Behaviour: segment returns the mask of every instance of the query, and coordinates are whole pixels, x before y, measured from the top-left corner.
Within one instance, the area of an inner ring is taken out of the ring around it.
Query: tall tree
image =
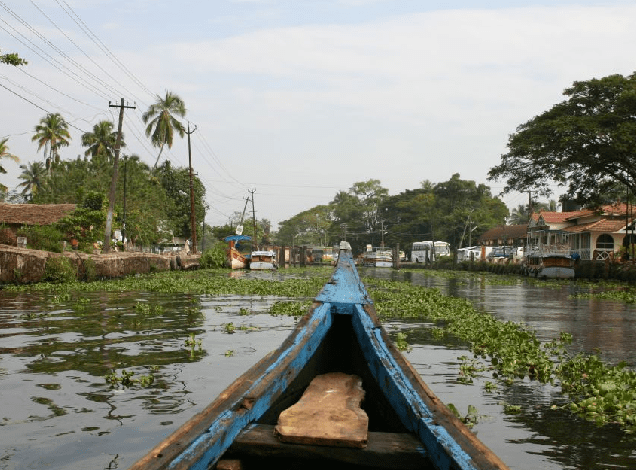
[[[113,130],[113,122],[103,120],[93,126],[93,131],[85,133],[81,136],[82,146],[88,147],[84,154],[93,158],[97,158],[111,162],[114,152],[117,136],[117,132]],[[122,139],[121,148],[126,147]]]
[[[186,168],[173,168],[169,161],[165,161],[156,171],[162,187],[166,194],[166,211],[170,225],[169,229],[172,230],[175,236],[191,239],[192,233],[190,219],[189,170]],[[205,187],[198,177],[193,177],[193,187],[195,199],[195,216],[196,220],[203,220],[205,212],[207,209],[205,202]],[[201,230],[198,225],[195,230]]]
[[[13,154],[9,153],[8,145],[7,144],[8,138],[0,140],[0,174],[5,174],[7,173],[6,169],[2,165],[1,160],[5,158],[11,160],[15,162],[19,162],[19,158]],[[0,192],[3,193],[7,192],[7,187],[0,183]]]
[[[26,199],[32,200],[44,185],[46,173],[44,166],[41,162],[32,162],[27,165],[19,165],[23,172],[19,175],[19,179],[23,181],[17,185],[22,188],[21,194]]]
[[[582,204],[618,185],[634,189],[636,184],[636,73],[626,77],[619,75],[612,75],[599,79],[576,82],[563,92],[567,99],[523,124],[509,138],[508,153],[502,155],[500,164],[490,169],[488,176],[489,180],[507,179],[504,192],[534,190],[543,195],[551,195],[551,184],[567,186],[567,196]]]
[[[160,159],[163,149],[166,143],[170,149],[173,144],[173,138],[175,130],[183,139],[185,133],[185,129],[183,125],[175,116],[184,117],[186,113],[185,105],[182,99],[177,95],[167,90],[164,98],[157,95],[157,101],[149,107],[147,111],[142,115],[142,120],[148,124],[145,131],[146,136],[150,137],[151,142],[154,146],[159,148],[159,153],[154,166],[156,168]]]
[[[70,134],[68,130],[68,124],[62,116],[58,113],[49,113],[40,120],[39,124],[35,126],[35,134],[31,139],[38,142],[38,151],[44,147],[45,159],[49,168],[54,163],[59,162],[59,148],[65,146],[69,146]]]

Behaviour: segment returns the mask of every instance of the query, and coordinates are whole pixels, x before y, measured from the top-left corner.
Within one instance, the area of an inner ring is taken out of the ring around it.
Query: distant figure
[[[190,249],[189,245],[190,241],[188,240],[187,239],[184,245],[184,251],[186,255],[188,255],[190,251]]]

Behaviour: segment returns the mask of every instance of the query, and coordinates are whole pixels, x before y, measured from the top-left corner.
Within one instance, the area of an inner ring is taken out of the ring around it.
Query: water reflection
[[[573,334],[573,342],[569,351],[574,354],[581,352],[588,354],[600,352],[604,361],[614,364],[623,361],[636,368],[636,350],[633,346],[636,342],[636,305],[606,300],[600,300],[572,297],[577,293],[588,292],[590,287],[586,284],[550,282],[537,284],[522,278],[512,278],[504,284],[495,276],[494,282],[487,282],[485,275],[460,273],[458,277],[447,277],[428,274],[424,271],[400,271],[375,269],[364,272],[377,277],[410,282],[414,284],[438,289],[444,294],[468,299],[479,309],[485,310],[500,320],[524,323],[530,327],[541,341],[549,341],[557,337],[563,331]]]
[[[256,296],[160,294],[142,293],[96,293],[55,296],[43,293],[13,294],[0,291],[0,425],[3,437],[0,447],[0,469],[29,468],[126,468],[169,433],[199,411],[239,375],[282,342],[296,323],[293,318],[269,316],[269,307],[281,298]],[[557,389],[524,382],[486,392],[484,383],[495,380],[486,374],[475,378],[475,386],[465,386],[458,381],[459,357],[468,354],[467,345],[433,337],[430,323],[411,321],[386,324],[389,332],[408,331],[408,342],[414,347],[407,357],[439,397],[464,412],[469,404],[477,407],[481,419],[473,431],[514,469],[607,468],[636,468],[635,441],[614,428],[597,426],[550,407],[559,401]],[[574,334],[574,349],[589,352],[600,346],[606,360],[636,362],[636,352],[630,347],[636,338],[636,307],[612,302],[570,298],[580,288],[573,284],[548,289],[516,279],[507,284],[493,284],[481,276],[446,278],[415,272],[384,270],[361,270],[361,274],[403,280],[468,299],[500,319],[527,323],[543,341],[553,339],[562,330]],[[114,371],[120,377],[125,370],[135,379],[152,374],[153,383],[145,388],[138,381],[129,386],[108,383],[104,377]],[[260,273],[243,272],[240,276],[274,280],[305,275],[301,270]],[[505,415],[503,403],[520,406],[519,412]]]

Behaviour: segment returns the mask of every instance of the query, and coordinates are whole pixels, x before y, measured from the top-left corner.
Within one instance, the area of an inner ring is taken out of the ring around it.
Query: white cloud
[[[110,49],[154,92],[176,91],[185,99],[191,118],[233,175],[246,185],[262,182],[261,170],[270,176],[261,196],[260,215],[276,222],[312,206],[327,203],[337,191],[367,178],[378,178],[394,193],[419,186],[420,180],[445,181],[454,173],[484,183],[488,169],[498,163],[510,133],[519,125],[563,99],[561,92],[574,81],[634,71],[629,45],[636,44],[636,5],[587,7],[536,7],[500,9],[447,10],[394,16],[352,24],[317,22],[302,26],[252,28],[239,33],[227,33],[216,39],[202,30],[197,41],[160,41],[155,37]],[[234,181],[219,181],[219,171],[204,167],[197,170],[216,190],[235,197],[241,190]],[[233,212],[232,201],[216,198],[214,202],[223,213]],[[275,16],[265,1],[254,14]],[[293,183],[306,187],[302,191],[284,186]],[[237,12],[229,10],[222,13],[238,19]],[[82,117],[92,118],[95,112],[82,112]],[[126,83],[127,77],[118,71],[116,76]],[[130,8],[149,7],[141,1]],[[310,188],[310,182],[327,188]],[[175,143],[174,154],[183,153]]]

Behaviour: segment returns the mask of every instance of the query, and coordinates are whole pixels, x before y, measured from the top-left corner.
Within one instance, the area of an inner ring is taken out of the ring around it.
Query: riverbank
[[[112,252],[107,254],[99,253],[90,254],[76,251],[70,251],[59,253],[15,247],[7,245],[0,245],[0,284],[25,284],[45,281],[50,274],[52,265],[63,265],[70,266],[75,272],[76,279],[87,280],[117,278],[129,275],[163,271],[198,269],[200,260],[200,254],[189,255],[178,253],[167,255],[137,252]],[[47,271],[47,262],[49,266]]]

